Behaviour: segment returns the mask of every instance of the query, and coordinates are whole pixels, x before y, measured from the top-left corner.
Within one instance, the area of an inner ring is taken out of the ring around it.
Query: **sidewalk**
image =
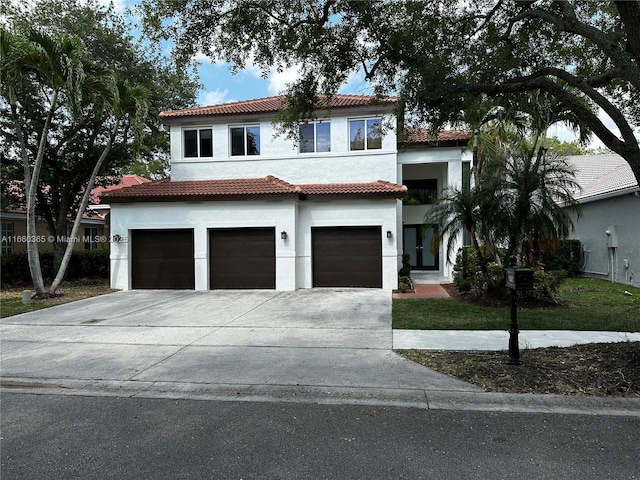
[[[446,350],[463,351],[489,351],[508,350],[509,332],[500,330],[477,331],[441,330],[403,330],[393,329],[393,349],[402,349]],[[555,346],[564,347],[580,344],[631,341],[640,341],[640,332],[580,331],[556,330],[529,330],[520,332],[518,337],[520,348],[535,348]]]
[[[462,351],[491,351],[508,350],[509,332],[504,330],[403,330],[393,329],[393,349],[400,349],[445,350]],[[566,347],[579,344],[630,341],[640,341],[640,332],[580,331],[558,330],[529,330],[520,332],[518,337],[520,348],[526,349],[557,346]],[[421,280],[430,283],[414,283],[414,292],[408,293],[393,293],[393,298],[451,298],[439,282],[426,278]]]

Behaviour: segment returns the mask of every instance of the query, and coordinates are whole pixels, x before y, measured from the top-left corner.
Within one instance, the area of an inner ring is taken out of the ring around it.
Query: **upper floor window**
[[[302,124],[299,127],[299,136],[300,140],[299,149],[300,153],[312,153],[331,152],[330,122],[326,122],[321,122]]]
[[[191,129],[183,131],[184,141],[184,157],[213,157],[213,148],[212,129],[208,129]]]
[[[10,254],[14,251],[12,249],[13,239],[13,223],[9,222],[1,222],[1,254]]]
[[[381,118],[373,118],[369,119],[365,119],[349,120],[350,151],[361,150],[381,149],[382,145],[382,122]]]
[[[231,137],[231,155],[235,156],[256,155],[260,154],[260,126],[244,126],[242,127],[231,127],[230,131]]]

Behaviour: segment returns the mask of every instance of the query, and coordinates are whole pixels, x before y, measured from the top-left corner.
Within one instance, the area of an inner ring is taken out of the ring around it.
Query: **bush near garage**
[[[73,252],[65,276],[66,281],[90,277],[107,277],[109,272],[109,251],[105,249],[98,249],[85,251]],[[5,254],[0,256],[1,278],[2,287],[31,284],[31,278],[26,251],[21,253]],[[55,274],[53,266],[53,252],[40,252],[40,260],[43,276],[48,281],[52,280]]]

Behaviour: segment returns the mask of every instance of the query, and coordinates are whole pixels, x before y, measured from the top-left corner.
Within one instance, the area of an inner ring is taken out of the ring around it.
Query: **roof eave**
[[[144,196],[146,195],[112,197],[108,198],[109,204],[119,203],[123,204],[134,203],[147,203],[192,202],[228,201],[244,201],[255,200],[297,198],[298,193],[278,193],[276,194],[263,194],[229,195],[158,195]]]
[[[582,204],[587,203],[603,200],[636,193],[640,193],[640,187],[634,186],[612,191],[607,192],[584,197],[579,197],[574,200]]]

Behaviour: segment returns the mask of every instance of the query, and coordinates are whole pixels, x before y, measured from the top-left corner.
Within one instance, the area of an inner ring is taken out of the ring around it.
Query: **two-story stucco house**
[[[421,130],[411,130],[404,141],[398,143],[395,98],[376,103],[370,96],[335,95],[329,110],[317,113],[317,120],[300,126],[298,143],[275,134],[273,118],[282,105],[283,96],[164,112],[161,119],[171,128],[171,178],[105,193],[105,201],[111,205],[111,286],[120,289],[166,288],[201,289],[268,288],[282,290],[328,286],[395,288],[403,251],[409,252],[415,271],[434,271],[447,278],[452,267],[428,250],[429,233],[422,231],[423,217],[438,192],[447,184],[460,185],[472,155],[465,151],[468,136],[461,132],[444,132],[435,140]]]

